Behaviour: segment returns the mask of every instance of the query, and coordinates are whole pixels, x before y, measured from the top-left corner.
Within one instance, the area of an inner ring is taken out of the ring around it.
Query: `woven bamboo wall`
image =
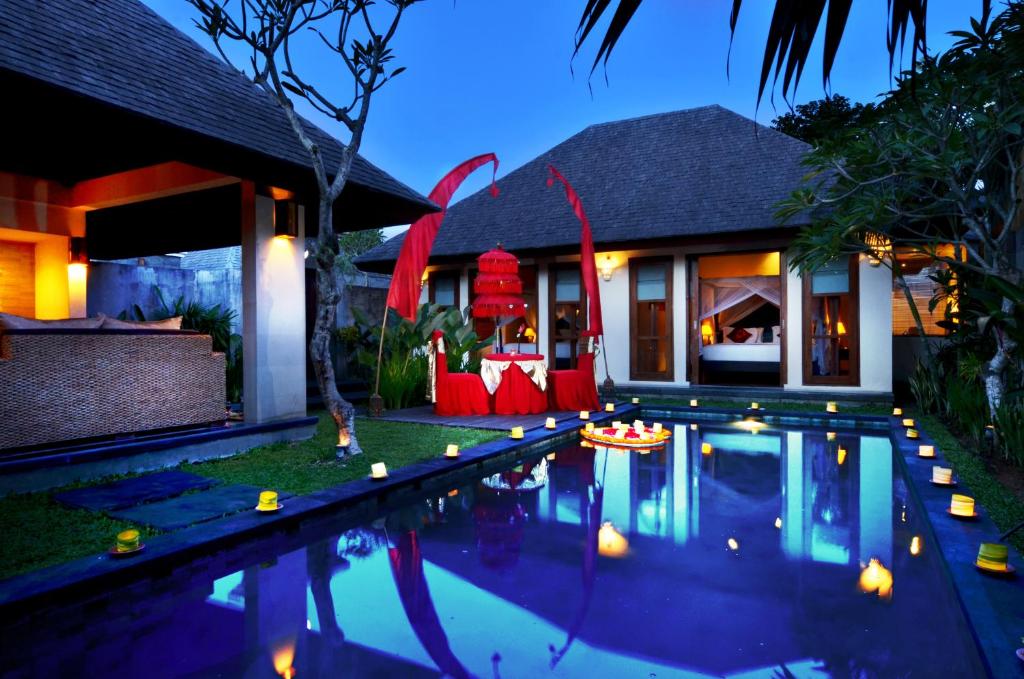
[[[222,421],[225,415],[225,361],[223,353],[214,353],[210,336],[191,334],[11,334],[0,335],[0,449]]]

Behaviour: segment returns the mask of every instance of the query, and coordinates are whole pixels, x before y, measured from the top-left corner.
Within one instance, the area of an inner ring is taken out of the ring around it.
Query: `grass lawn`
[[[449,443],[456,443],[463,449],[504,436],[504,432],[497,431],[380,421],[366,418],[357,418],[357,436],[364,453],[341,460],[334,459],[335,433],[333,424],[327,414],[321,414],[316,435],[307,441],[277,444],[261,447],[235,457],[180,466],[182,470],[232,483],[245,484],[297,494],[305,494],[368,476],[372,462],[385,462],[389,470],[439,456]]]
[[[1024,521],[1024,501],[1021,497],[1001,483],[993,474],[983,458],[976,452],[966,449],[958,438],[951,433],[937,417],[930,415],[925,415],[918,418],[924,429],[931,435],[948,460],[952,463],[958,478],[968,487],[978,503],[985,508],[1000,531],[1006,531]],[[1008,540],[1020,553],[1024,555],[1024,529],[1012,535]],[[994,541],[997,536],[992,536]]]
[[[333,425],[326,414],[321,413],[315,437],[305,441],[264,446],[230,458],[180,466],[182,470],[232,483],[246,484],[298,494],[305,494],[368,475],[371,462],[383,461],[392,469],[440,455],[449,442],[465,448],[503,436],[505,432],[389,422],[363,418],[357,420],[357,434],[365,454],[335,461]],[[117,533],[128,528],[138,528],[145,538],[158,532],[123,521],[117,521],[97,512],[67,508],[51,498],[63,488],[45,492],[0,497],[0,531],[6,552],[0,562],[0,579],[104,551],[111,546]],[[122,477],[109,477],[74,486],[97,485]]]

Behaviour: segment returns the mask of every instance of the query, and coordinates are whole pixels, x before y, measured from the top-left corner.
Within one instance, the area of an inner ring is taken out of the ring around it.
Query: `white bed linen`
[[[705,360],[716,361],[761,362],[780,362],[780,344],[715,344],[702,347],[701,355]]]

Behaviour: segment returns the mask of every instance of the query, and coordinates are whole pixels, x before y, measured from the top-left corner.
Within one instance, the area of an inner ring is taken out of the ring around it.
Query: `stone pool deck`
[[[560,419],[554,431],[536,427],[527,430],[524,440],[501,439],[467,449],[455,460],[439,458],[397,469],[385,481],[360,480],[286,501],[280,511],[269,515],[245,510],[152,538],[145,551],[128,559],[114,559],[102,554],[39,570],[0,583],[0,611],[10,618],[57,601],[59,597],[97,596],[141,579],[187,577],[193,562],[204,556],[203,567],[208,567],[211,557],[226,573],[234,570],[255,539],[274,539],[282,552],[297,547],[321,531],[324,525],[354,516],[369,520],[385,507],[429,491],[446,490],[459,481],[576,438],[580,422],[574,414]],[[931,466],[945,463],[942,451],[936,447],[936,458],[918,458],[918,444],[935,442],[924,432],[919,440],[908,440],[898,418],[853,415],[762,410],[741,412],[733,409],[618,404],[614,413],[593,413],[594,422],[634,419],[642,410],[642,418],[741,418],[752,414],[767,422],[842,428],[857,427],[888,432],[909,488],[929,516],[925,547],[939,550],[991,675],[1001,677],[1024,676],[1024,665],[1013,655],[1024,632],[1024,577],[998,578],[979,572],[973,565],[980,542],[996,542],[1000,533],[981,506],[979,519],[972,522],[960,522],[946,515],[951,489],[931,485]],[[147,499],[127,508],[150,508],[161,484],[153,481],[156,490],[135,489]],[[180,500],[216,491],[215,486],[176,496]],[[1012,549],[1010,563],[1024,570],[1020,556]],[[176,479],[171,484],[190,484],[189,479]],[[954,490],[970,495],[970,489],[961,486]]]

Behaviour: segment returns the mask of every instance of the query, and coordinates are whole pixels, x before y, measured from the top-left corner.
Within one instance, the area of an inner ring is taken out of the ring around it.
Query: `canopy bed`
[[[755,381],[763,382],[779,375],[781,356],[781,287],[779,276],[750,276],[746,277],[711,278],[700,279],[700,321],[699,358],[702,382],[718,382],[739,383]]]

